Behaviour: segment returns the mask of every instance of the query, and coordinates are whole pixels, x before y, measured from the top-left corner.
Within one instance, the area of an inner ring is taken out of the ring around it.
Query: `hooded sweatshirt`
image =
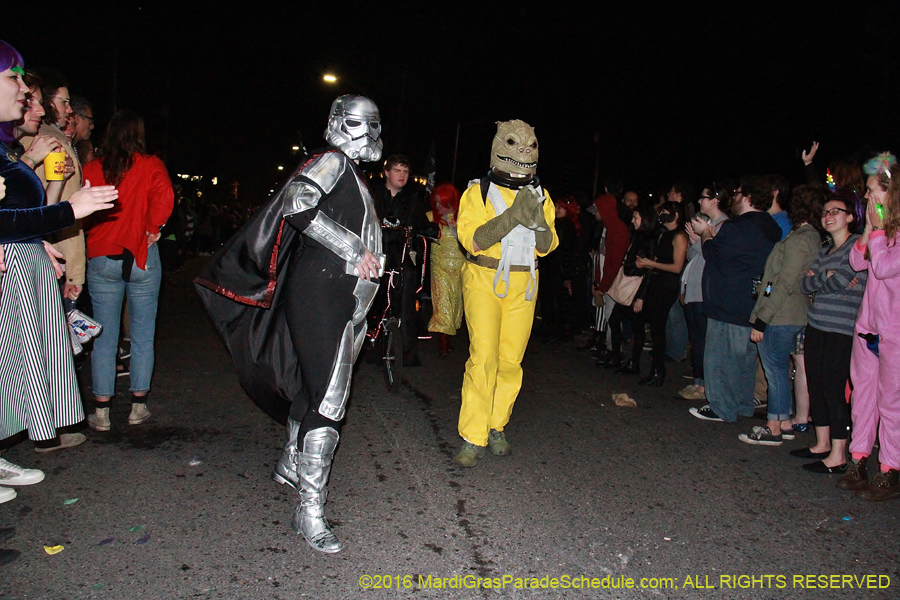
[[[606,293],[611,286],[625,257],[630,241],[630,232],[628,226],[619,218],[616,206],[618,202],[614,196],[607,194],[595,199],[594,204],[606,229],[605,254],[605,259],[602,266],[602,272],[594,273],[599,293]]]

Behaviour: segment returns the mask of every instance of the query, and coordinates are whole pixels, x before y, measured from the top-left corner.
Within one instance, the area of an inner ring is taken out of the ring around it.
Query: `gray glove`
[[[549,228],[542,230],[535,230],[535,249],[539,252],[544,253],[548,252],[552,244],[553,234]]]
[[[532,186],[526,186],[518,191],[512,205],[502,214],[490,220],[476,229],[473,236],[473,240],[481,250],[485,250],[497,243],[520,223],[526,226],[531,222],[529,215],[533,210],[533,196],[537,196],[538,202],[541,197]]]
[[[539,193],[535,188],[529,185],[521,189],[517,194],[516,201],[521,197],[524,207],[523,216],[519,222],[529,229],[536,231],[546,231],[549,227],[544,217],[543,206],[544,196]]]

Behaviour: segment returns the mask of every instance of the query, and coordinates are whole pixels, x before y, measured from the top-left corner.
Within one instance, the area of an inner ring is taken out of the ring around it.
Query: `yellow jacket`
[[[473,237],[476,229],[491,219],[497,216],[490,201],[483,200],[479,183],[474,183],[462,194],[457,220],[457,231],[460,243],[472,255],[483,255],[497,259],[501,259],[501,244],[497,244],[476,253],[473,248]],[[552,242],[550,248],[545,252],[535,252],[537,256],[543,256],[555,249],[558,245],[559,241],[555,228],[555,207],[548,193],[544,190],[546,198],[543,205],[545,218],[552,233]],[[515,198],[516,191],[501,186],[497,186],[507,207],[511,206]]]

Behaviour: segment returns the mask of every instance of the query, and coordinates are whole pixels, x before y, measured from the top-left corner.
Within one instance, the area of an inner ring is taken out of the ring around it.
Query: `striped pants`
[[[56,429],[83,421],[84,414],[74,368],[73,355],[59,289],[51,263],[42,245],[30,243],[3,244],[7,269],[0,280],[0,440],[27,429],[32,440],[38,441],[56,438]]]

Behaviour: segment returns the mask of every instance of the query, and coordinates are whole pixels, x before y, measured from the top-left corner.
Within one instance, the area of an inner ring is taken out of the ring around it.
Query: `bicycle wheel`
[[[386,387],[391,392],[397,392],[400,387],[403,365],[403,357],[402,336],[400,330],[400,323],[398,319],[390,319],[387,324],[383,333],[384,353],[384,371]]]

